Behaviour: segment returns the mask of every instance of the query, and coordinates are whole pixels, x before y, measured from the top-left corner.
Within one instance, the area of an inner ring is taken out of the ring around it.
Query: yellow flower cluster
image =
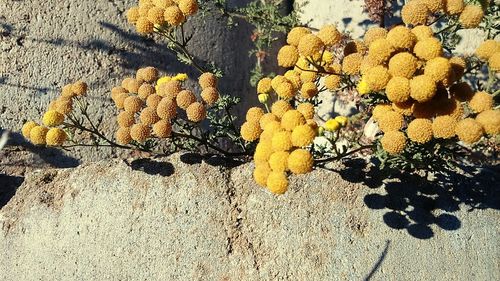
[[[65,118],[72,113],[74,100],[86,95],[87,91],[87,84],[82,81],[78,81],[72,84],[68,84],[63,87],[59,96],[49,104],[47,111],[43,115],[41,124],[39,124],[34,121],[29,121],[24,124],[21,130],[23,136],[34,144],[37,145],[60,146],[64,144],[68,137],[66,131],[58,126],[63,125]]]
[[[481,60],[488,63],[490,70],[494,72],[500,72],[500,42],[495,40],[487,40],[482,42],[475,52],[475,55]]]
[[[198,9],[198,2],[195,0],[143,0],[138,3],[139,5],[129,9],[126,14],[128,22],[135,25],[138,32],[144,34],[154,33],[155,28],[158,28],[172,26],[178,26],[184,23],[188,17],[197,13]]]
[[[124,79],[120,86],[114,87],[111,91],[111,97],[118,109],[122,110],[117,116],[118,129],[115,135],[117,142],[121,144],[127,144],[133,141],[142,143],[153,137],[162,139],[170,137],[172,133],[172,120],[177,117],[179,109],[185,112],[187,120],[197,123],[202,121],[206,118],[207,108],[219,100],[219,93],[217,89],[217,78],[211,73],[204,73],[199,78],[199,84],[202,90],[199,99],[193,91],[183,88],[182,82],[188,79],[186,74],[182,73],[172,76],[166,76],[160,77],[158,69],[151,67],[146,67],[138,70],[135,76]]]

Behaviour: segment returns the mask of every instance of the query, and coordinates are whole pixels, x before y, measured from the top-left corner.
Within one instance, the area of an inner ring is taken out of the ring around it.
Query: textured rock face
[[[457,204],[446,196],[431,202],[423,197],[430,192],[414,194],[428,205],[433,202],[432,211],[425,211],[404,191],[395,197],[390,197],[391,189],[415,188],[407,185],[397,185],[383,189],[371,189],[360,183],[352,183],[354,177],[365,180],[360,174],[318,170],[306,176],[292,178],[290,191],[284,196],[276,197],[257,187],[251,179],[251,165],[247,164],[231,169],[206,164],[187,164],[179,154],[167,159],[102,162],[73,169],[35,172],[28,177],[12,199],[0,212],[0,279],[5,280],[108,280],[361,280],[365,278],[376,280],[498,280],[500,276],[498,243],[500,227],[498,210],[483,202],[483,209],[471,211],[469,207]],[[412,205],[397,214],[407,214],[413,225],[421,226],[420,234],[400,221],[399,225],[388,217],[397,217],[394,211],[388,213],[384,206],[396,209],[405,204]]]

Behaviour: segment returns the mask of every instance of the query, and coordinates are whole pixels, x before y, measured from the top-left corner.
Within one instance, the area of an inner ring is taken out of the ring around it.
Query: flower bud
[[[342,127],[346,126],[348,122],[348,118],[344,116],[338,116],[335,118],[335,122],[336,120]]]
[[[340,129],[341,126],[339,122],[334,119],[331,119],[327,121],[324,126],[325,130],[332,132],[334,132]]]
[[[263,104],[267,103],[267,102],[269,98],[269,94],[259,94],[258,96],[259,102]]]

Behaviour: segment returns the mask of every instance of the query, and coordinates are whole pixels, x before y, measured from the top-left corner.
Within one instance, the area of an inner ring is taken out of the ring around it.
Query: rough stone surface
[[[73,169],[33,171],[26,179],[15,195],[0,212],[0,280],[94,280],[98,275],[100,280],[364,280],[500,280],[498,241],[500,237],[498,187],[482,185],[479,198],[466,196],[474,186],[449,194],[439,188],[433,192],[406,184],[386,182],[385,188],[374,188],[379,174],[364,174],[359,164],[343,167],[339,173],[319,170],[305,176],[292,177],[290,191],[283,196],[276,197],[257,187],[251,178],[251,163],[231,169],[213,165],[214,161],[203,161],[184,155],[175,155],[167,159],[125,161],[119,160],[89,164]],[[498,178],[498,174],[483,171],[480,179]],[[471,203],[478,203],[477,208],[471,208]]]

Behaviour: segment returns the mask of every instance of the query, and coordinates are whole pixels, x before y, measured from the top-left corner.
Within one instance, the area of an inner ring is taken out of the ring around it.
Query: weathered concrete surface
[[[167,159],[145,160],[128,163],[118,160],[91,164],[74,169],[36,171],[30,174],[16,194],[0,212],[0,280],[163,280],[364,280],[500,280],[499,217],[498,208],[483,202],[481,209],[473,210],[442,195],[434,201],[426,197],[430,192],[414,192],[418,199],[434,206],[432,211],[425,211],[410,197],[384,197],[389,193],[414,188],[406,185],[372,189],[363,184],[346,181],[342,177],[352,180],[353,175],[361,179],[360,174],[352,171],[345,173],[316,171],[309,175],[292,178],[290,191],[284,196],[276,197],[257,187],[251,179],[251,165],[243,165],[230,170],[206,164],[187,164],[179,154]],[[409,226],[393,224],[390,217],[407,214],[413,226],[420,224],[426,237],[415,238],[419,232]],[[385,206],[410,204],[402,211],[388,213],[375,198],[386,198]]]

